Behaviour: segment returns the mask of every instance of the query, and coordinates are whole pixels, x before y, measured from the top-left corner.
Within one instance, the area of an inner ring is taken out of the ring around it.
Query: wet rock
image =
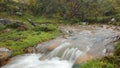
[[[57,47],[63,42],[67,39],[63,39],[62,37],[60,37],[56,38],[56,39],[45,42],[44,42],[40,44],[39,44],[35,47],[37,51],[37,53],[47,53],[51,51]]]
[[[65,29],[61,29],[61,32],[64,34],[69,34],[69,31]]]
[[[36,48],[32,47],[29,47],[25,49],[25,53],[35,53],[36,52]]]
[[[69,35],[63,35],[63,38],[68,39]]]
[[[51,51],[55,49],[58,45],[57,43],[54,43],[50,45],[47,49],[49,51]]]
[[[80,57],[76,60],[75,64],[80,64],[86,62],[95,58],[95,55],[94,57],[89,55],[90,56],[84,56]]]
[[[116,30],[120,31],[120,27],[119,26],[115,28]]]
[[[6,48],[0,48],[0,66],[6,64],[8,60],[12,55],[12,51]]]

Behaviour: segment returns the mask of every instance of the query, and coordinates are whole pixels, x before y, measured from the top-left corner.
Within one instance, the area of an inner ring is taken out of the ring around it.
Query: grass
[[[94,61],[90,61],[85,64],[81,65],[81,68],[114,68],[114,65],[106,61],[96,60],[92,60]]]
[[[119,50],[120,48],[120,40],[119,40],[116,46],[116,49]]]
[[[22,16],[13,15],[9,15],[5,12],[0,12],[0,18],[3,18],[13,20],[17,20],[25,23],[26,24],[28,25],[26,26],[30,26],[30,25],[27,20],[27,18],[31,19],[32,21],[39,24],[40,23],[46,23],[50,22],[55,24],[56,22],[57,24],[57,19],[47,18],[43,16],[33,16],[33,15],[29,13],[27,15],[27,13]]]
[[[45,31],[38,32],[33,30],[21,31],[12,30],[9,32],[5,33],[1,33],[0,36],[0,47],[6,47],[12,50],[13,50],[14,54],[14,57],[16,55],[23,54],[24,53],[24,49],[31,46],[34,46],[42,42],[55,38],[59,33],[59,31],[57,30],[49,32],[43,32]]]
[[[39,23],[44,23],[48,22],[55,23],[55,20],[51,19],[49,19],[42,17],[35,17],[31,15],[18,16],[14,15],[10,16],[6,14],[8,13],[2,12],[0,16],[0,18],[6,18],[10,20],[17,20],[25,23],[28,28],[28,30],[24,31],[18,31],[18,30],[13,28],[9,28],[5,26],[0,26],[0,47],[6,47],[12,50],[14,54],[13,55],[13,56],[17,55],[24,54],[24,49],[31,46],[34,46],[40,43],[54,38],[58,35],[60,34],[59,30],[57,26],[57,24],[51,24],[43,25],[43,26],[38,24],[38,26],[37,27],[33,27],[27,22],[26,18],[28,18],[28,17],[33,21]],[[5,30],[4,29],[10,29],[10,31],[8,32],[1,32]]]

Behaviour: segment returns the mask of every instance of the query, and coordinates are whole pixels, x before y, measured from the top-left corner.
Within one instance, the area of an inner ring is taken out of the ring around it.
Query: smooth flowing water
[[[88,30],[78,31],[74,30],[67,38],[61,38],[63,37],[57,38],[56,39],[46,42],[45,42],[36,46],[36,49],[37,47],[39,53],[35,54],[28,54],[14,57],[11,62],[1,68],[72,68],[72,67],[76,60],[79,61],[81,61],[81,59],[78,60],[78,58],[90,55],[94,57],[94,58],[98,57],[102,57],[106,55],[108,51],[109,55],[114,50],[114,46],[111,44],[120,38],[120,33],[117,31],[112,30],[114,29],[98,28],[97,28],[93,30]],[[47,50],[53,45],[56,46],[54,47],[56,48],[51,51]],[[54,43],[56,44],[53,44]]]

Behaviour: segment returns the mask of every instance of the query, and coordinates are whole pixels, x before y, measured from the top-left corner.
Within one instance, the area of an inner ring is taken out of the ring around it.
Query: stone
[[[18,31],[24,31],[29,29],[27,27],[23,25],[23,26],[18,27],[17,30]]]
[[[10,29],[6,28],[8,29],[3,30],[3,33],[10,32],[12,30]]]
[[[32,47],[29,47],[24,50],[26,54],[27,53],[35,53],[36,52],[36,48]]]
[[[0,60],[5,60],[11,57],[12,55],[12,51],[6,48],[0,48]]]
[[[3,25],[8,26],[12,28],[17,29],[19,31],[23,31],[28,29],[28,28],[23,22],[17,21],[13,21],[6,19],[0,19],[0,25]]]
[[[10,21],[9,20],[0,18],[0,24],[3,25],[8,25],[12,22]]]
[[[7,63],[10,58],[12,55],[12,51],[6,48],[0,48],[0,66],[1,66]]]
[[[47,49],[49,51],[51,51],[55,49],[58,45],[57,43],[54,43],[50,45]]]
[[[87,22],[82,22],[82,25],[87,25]]]
[[[75,64],[79,64],[84,63],[95,58],[95,57],[88,55],[90,56],[86,55],[88,56],[84,56],[77,58],[77,59],[75,63]]]

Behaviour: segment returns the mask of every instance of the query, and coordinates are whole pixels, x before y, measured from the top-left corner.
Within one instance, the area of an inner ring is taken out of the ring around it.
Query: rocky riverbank
[[[115,26],[111,25],[112,26],[108,25],[99,25],[101,26],[93,25],[84,25],[86,26],[81,25],[77,26],[79,25],[69,26],[71,25],[65,26],[61,25],[63,26],[59,26],[60,30],[61,28],[62,36],[58,37],[55,39],[45,42],[44,42],[33,47],[29,47],[24,50],[25,53],[40,53],[47,54],[54,50],[62,44],[60,43],[63,43],[68,40],[73,38],[75,40],[71,40],[71,42],[75,41],[75,42],[78,40],[74,41],[76,40],[72,37],[77,36],[76,39],[81,37],[82,39],[81,35],[80,37],[75,34],[78,34],[79,32],[83,32],[83,34],[85,30],[85,34],[82,35],[85,35],[87,31],[88,36],[89,34],[92,35],[91,33],[96,33],[97,30],[100,30],[106,33],[102,33],[103,36],[105,34],[106,37],[107,33],[106,35],[107,30],[109,33],[109,31],[114,34],[114,33],[117,35],[113,36],[115,38],[110,38],[113,39],[110,43],[110,39],[109,42],[108,43],[111,45],[107,46],[108,50],[109,50],[109,54],[105,53],[107,52],[106,48],[105,51],[103,48],[103,52],[105,52],[103,56],[109,55],[113,55],[112,54],[114,50],[114,45],[116,45],[111,43],[115,43],[115,41],[119,40],[120,36],[120,28],[119,26]],[[87,52],[89,53],[84,56],[78,58],[76,62],[77,64],[85,62],[92,59],[98,58],[100,55],[92,55],[94,54],[94,50],[91,52]],[[6,60],[8,60],[12,54],[12,51],[8,51],[10,50],[6,49],[7,51],[8,52],[4,51],[5,52],[1,51],[1,55],[2,55],[0,58],[3,58],[1,59],[6,58],[0,62],[2,63],[0,64],[5,64],[6,62]],[[81,43],[85,43],[84,46],[89,45],[89,43],[87,41],[89,41],[89,39],[87,40],[86,38],[86,41],[87,42],[83,42]],[[5,50],[5,48],[1,48],[1,50]],[[101,35],[100,39],[102,37]],[[77,46],[79,44],[78,42]],[[96,48],[95,50],[97,51]],[[106,42],[107,43],[107,39]],[[83,48],[84,50],[84,47]],[[10,52],[10,55],[9,53]]]

